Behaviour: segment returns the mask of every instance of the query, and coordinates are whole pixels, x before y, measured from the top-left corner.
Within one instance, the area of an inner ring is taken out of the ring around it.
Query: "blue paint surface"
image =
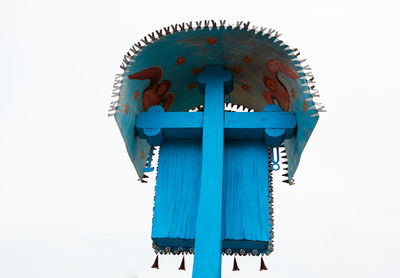
[[[234,252],[238,252],[243,249],[250,253],[255,249],[260,253],[267,252],[269,240],[269,231],[270,227],[268,205],[268,152],[263,140],[225,140],[224,147],[224,173],[222,231],[222,252],[229,248]],[[160,149],[153,222],[152,239],[158,246],[160,251],[169,246],[172,252],[180,247],[187,252],[194,247],[201,169],[201,140],[167,140]]]
[[[199,206],[197,212],[195,242],[195,253],[192,278],[206,278],[204,277],[216,278],[221,276],[222,225],[223,187],[223,157],[224,135],[223,122],[224,124],[224,94],[231,92],[224,89],[232,87],[226,84],[232,84],[232,75],[230,71],[226,70],[221,66],[208,66],[198,75],[198,82],[204,86],[205,102],[203,116],[202,159],[201,180],[199,202]]]

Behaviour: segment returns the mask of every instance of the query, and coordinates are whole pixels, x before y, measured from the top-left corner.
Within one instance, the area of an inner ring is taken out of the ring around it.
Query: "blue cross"
[[[201,183],[195,237],[195,253],[193,271],[193,278],[216,278],[221,276],[222,224],[223,168],[223,161],[224,139],[262,139],[268,147],[278,147],[284,139],[292,137],[295,131],[296,123],[295,115],[291,112],[283,112],[278,105],[268,105],[264,107],[263,112],[246,113],[224,112],[224,94],[230,93],[233,87],[232,74],[221,66],[208,66],[198,76],[199,89],[205,96],[204,112],[165,112],[161,106],[153,106],[147,112],[143,112],[138,115],[136,126],[137,132],[141,138],[146,138],[149,144],[155,146],[161,145],[166,139],[188,139],[197,138],[202,139],[202,158]]]

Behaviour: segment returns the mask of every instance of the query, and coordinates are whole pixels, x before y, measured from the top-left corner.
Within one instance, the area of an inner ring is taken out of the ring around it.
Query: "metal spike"
[[[196,29],[201,28],[202,24],[202,21],[196,21]]]
[[[171,34],[170,29],[170,27],[168,26],[163,28],[166,35],[169,34]]]
[[[188,30],[193,30],[192,23],[192,21],[188,22],[190,23],[186,23]]]
[[[150,35],[149,33],[148,35],[153,42],[155,40],[155,36],[153,31]]]
[[[220,20],[220,25],[221,27],[225,27],[226,20]]]
[[[267,28],[265,27],[260,27],[260,31],[262,35]]]
[[[324,109],[325,107],[326,106],[322,106],[318,108],[317,111],[320,112],[328,112]]]
[[[246,22],[248,23],[244,23],[244,25],[243,29],[248,30],[249,24],[250,26],[250,21]]]
[[[275,33],[275,36],[272,38],[274,38],[274,42],[275,44],[278,40],[278,38],[283,34],[279,34],[277,30]]]
[[[148,178],[148,176],[144,174],[143,173],[143,178]]]
[[[242,25],[243,21],[239,21],[241,22],[237,21],[236,27],[240,29],[241,25]]]
[[[211,20],[212,24],[213,27],[217,27],[217,23],[213,20]]]
[[[136,43],[133,45],[137,47],[135,48],[142,49],[142,46],[140,42]]]
[[[173,24],[171,25],[173,32],[178,32],[178,24]]]
[[[183,24],[179,24],[179,28],[180,26],[181,31],[185,31],[185,23],[181,23]]]
[[[285,180],[281,181],[289,184],[289,180]]]
[[[121,67],[120,68],[123,70],[127,69],[125,68],[127,67],[123,64],[119,66]]]
[[[267,33],[268,36],[270,37],[272,34],[273,32],[274,34],[275,30],[271,28],[270,28]]]
[[[283,161],[282,164],[286,164],[287,166],[288,162],[287,161]]]
[[[315,117],[320,115],[317,113],[315,113],[311,115],[311,117]]]
[[[209,26],[210,20],[204,20],[204,27],[208,27]]]
[[[288,177],[288,173],[284,173],[286,174],[282,174],[282,176],[287,177]]]
[[[163,29],[159,29],[161,30],[156,30],[156,33],[159,38],[161,38],[163,35]]]
[[[287,159],[287,155],[285,155],[280,158],[284,159]]]

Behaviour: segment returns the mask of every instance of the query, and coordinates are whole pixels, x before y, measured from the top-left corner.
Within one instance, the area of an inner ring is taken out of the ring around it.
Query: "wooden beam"
[[[203,124],[202,163],[201,181],[195,238],[195,252],[192,278],[217,278],[221,277],[222,227],[222,208],[223,186],[223,159],[224,137],[223,123],[224,121],[224,88],[232,79],[232,74],[221,66],[208,66],[205,70],[200,73],[198,77],[199,82],[205,90],[205,100]]]

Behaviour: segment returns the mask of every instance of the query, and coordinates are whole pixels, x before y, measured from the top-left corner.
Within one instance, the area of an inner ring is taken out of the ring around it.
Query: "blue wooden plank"
[[[143,112],[138,115],[136,125],[136,129],[151,128],[201,128],[203,120],[203,112]]]
[[[192,248],[195,235],[196,220],[200,187],[201,163],[201,140],[167,140],[160,148],[158,167],[155,199],[152,232],[152,238],[155,243],[161,247],[168,247],[173,248],[184,247]]]
[[[225,140],[224,153],[224,189],[223,210],[224,214],[223,221],[223,238],[225,239],[224,248],[237,249],[244,249],[249,252],[252,252],[251,246],[259,252],[265,252],[268,245],[269,238],[268,231],[269,222],[268,189],[268,150],[263,141],[264,140]]]
[[[247,112],[225,112],[225,117],[224,128],[227,129],[245,128],[248,129],[258,128],[262,129],[269,128],[277,128],[292,129],[296,127],[296,121],[294,113],[290,112],[255,112],[251,113]]]
[[[224,84],[232,82],[232,76],[230,72],[226,70],[221,66],[208,66],[205,70],[200,73],[198,77],[199,82],[205,90],[205,105],[203,121],[202,163],[201,182],[196,228],[195,241],[195,253],[192,278],[217,278],[221,277],[222,226],[222,202],[223,180],[223,152],[224,134],[223,130],[224,112]]]

